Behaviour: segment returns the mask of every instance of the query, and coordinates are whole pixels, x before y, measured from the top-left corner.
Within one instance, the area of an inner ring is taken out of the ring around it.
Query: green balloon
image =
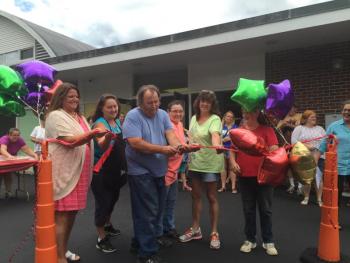
[[[9,96],[8,96],[4,94],[0,94],[0,114],[3,115],[14,117],[20,117],[25,115],[25,110],[23,105],[19,102]]]
[[[23,79],[22,78],[20,74],[9,67],[4,65],[0,65],[0,93],[5,93],[14,96],[18,95],[23,96],[27,94],[28,92],[27,88],[24,85]]]
[[[232,95],[230,99],[240,104],[246,111],[251,112],[257,109],[260,109],[264,107],[267,95],[267,92],[265,88],[263,80],[252,80],[240,78],[238,82],[238,87]]]

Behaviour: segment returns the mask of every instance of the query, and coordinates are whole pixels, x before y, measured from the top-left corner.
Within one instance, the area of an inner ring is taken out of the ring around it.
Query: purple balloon
[[[28,92],[38,92],[38,90],[39,88],[37,83],[31,82],[26,81],[25,83],[25,87],[30,91]]]
[[[43,107],[45,104],[45,100],[44,93],[42,92],[30,92],[29,94],[24,97],[25,102],[29,104],[31,106],[35,108],[37,107],[38,101],[39,103],[39,107]]]
[[[56,73],[56,69],[48,64],[41,61],[33,60],[34,61],[30,61],[22,63],[16,66],[16,68],[22,75],[24,79],[27,83],[50,83],[50,84],[54,82],[54,77]]]
[[[268,90],[266,104],[266,111],[271,114],[280,119],[283,119],[288,113],[292,107],[294,102],[294,93],[293,93],[290,81],[287,79],[278,84],[272,83],[268,85]]]

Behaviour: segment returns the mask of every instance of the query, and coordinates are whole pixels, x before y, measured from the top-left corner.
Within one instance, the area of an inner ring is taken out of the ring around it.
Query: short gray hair
[[[342,102],[342,109],[346,106],[344,105],[350,104],[350,100],[346,100]]]
[[[160,92],[158,88],[155,85],[151,84],[147,84],[149,85],[144,85],[140,87],[136,95],[137,101],[137,106],[139,106],[143,104],[144,95],[146,91],[151,91],[153,93],[157,93],[157,94],[160,99]]]

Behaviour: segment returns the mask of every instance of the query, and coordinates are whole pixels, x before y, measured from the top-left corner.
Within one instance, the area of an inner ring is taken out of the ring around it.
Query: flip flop
[[[78,262],[80,261],[80,257],[79,255],[72,252],[68,250],[65,255],[65,256],[69,262]]]

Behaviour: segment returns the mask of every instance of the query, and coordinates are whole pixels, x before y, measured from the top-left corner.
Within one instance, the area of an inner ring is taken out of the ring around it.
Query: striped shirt
[[[299,125],[294,129],[292,134],[291,143],[293,144],[299,141],[300,142],[313,139],[319,137],[326,135],[326,133],[324,129],[320,126],[308,127],[304,125]],[[321,139],[313,141],[307,142],[307,144],[314,148],[319,150],[320,149]]]

